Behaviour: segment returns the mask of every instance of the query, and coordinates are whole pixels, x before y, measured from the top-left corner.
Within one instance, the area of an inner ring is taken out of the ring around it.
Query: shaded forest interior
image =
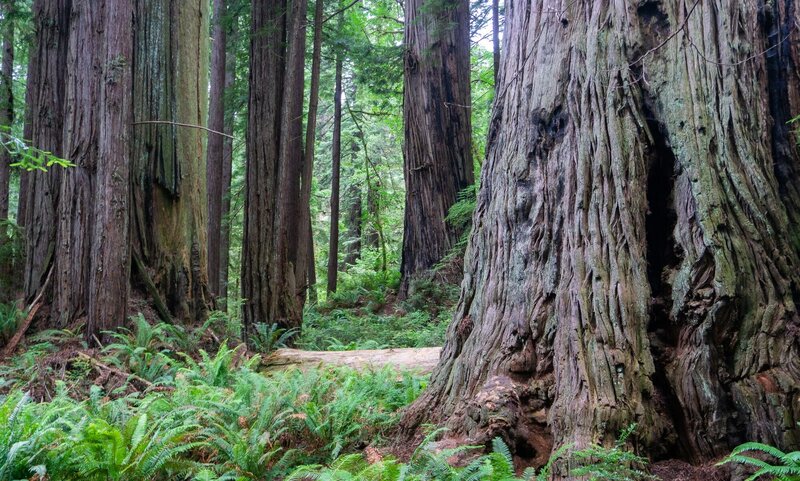
[[[528,480],[800,480],[800,74],[800,6],[793,0],[482,1],[452,0],[0,0],[0,481],[11,480]]]

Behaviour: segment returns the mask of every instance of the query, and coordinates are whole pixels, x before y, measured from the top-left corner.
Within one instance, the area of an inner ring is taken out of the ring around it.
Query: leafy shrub
[[[758,470],[745,481],[754,481],[761,478],[772,479],[780,481],[800,481],[800,451],[785,453],[774,447],[764,444],[753,442],[749,442],[736,447],[728,457],[718,464],[735,463],[754,467]],[[774,465],[761,459],[743,454],[749,452],[764,455],[777,461]]]
[[[644,471],[649,461],[645,458],[641,457],[626,448],[626,443],[635,430],[637,424],[632,424],[622,432],[613,447],[609,448],[594,444],[584,449],[572,452],[570,460],[580,465],[570,470],[570,476],[585,476],[591,481],[629,481],[652,480],[659,479]]]

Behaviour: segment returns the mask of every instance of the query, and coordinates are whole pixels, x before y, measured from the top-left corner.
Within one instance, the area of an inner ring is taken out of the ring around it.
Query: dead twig
[[[108,372],[118,375],[127,379],[132,379],[144,384],[147,388],[154,387],[153,383],[134,374],[126,372],[112,366],[103,363],[83,352],[78,352],[78,357],[87,360],[93,367],[97,371],[101,374]]]

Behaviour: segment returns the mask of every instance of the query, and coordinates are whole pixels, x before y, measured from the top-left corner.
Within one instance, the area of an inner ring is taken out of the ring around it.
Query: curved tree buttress
[[[787,449],[800,448],[800,324],[796,304],[800,299],[799,157],[794,135],[785,122],[800,111],[800,78],[796,73],[800,52],[799,7],[794,1],[762,2],[712,0],[620,2],[581,0],[574,2],[523,1],[507,3],[502,65],[460,300],[439,364],[425,393],[407,413],[402,426],[410,435],[425,421],[442,422],[478,443],[502,434],[520,456],[543,461],[554,446],[569,443],[609,442],[625,427],[636,421],[639,446],[655,457],[668,455],[698,461],[715,458],[744,440],[759,440]]]

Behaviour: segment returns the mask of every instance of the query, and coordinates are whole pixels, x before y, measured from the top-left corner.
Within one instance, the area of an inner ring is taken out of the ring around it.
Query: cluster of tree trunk
[[[800,110],[800,31],[796,28],[800,7],[793,1],[759,2],[719,0],[615,2],[584,0],[557,4],[529,0],[508,3],[496,98],[460,301],[440,361],[427,390],[407,413],[403,426],[410,435],[424,422],[441,422],[478,443],[502,435],[520,457],[544,460],[555,446],[567,443],[611,442],[624,427],[637,421],[636,442],[644,453],[700,461],[716,458],[744,440],[757,440],[791,450],[800,449],[800,241],[800,157],[789,119]]]
[[[30,59],[25,135],[36,147],[71,160],[75,167],[22,174],[20,220],[27,230],[25,289],[30,299],[43,289],[53,327],[64,326],[79,319],[86,319],[89,339],[124,322],[131,286],[151,299],[163,318],[200,319],[209,305],[205,230],[205,136],[201,130],[180,125],[203,126],[206,116],[207,3],[202,1],[153,0],[132,2],[127,0],[35,0],[33,8],[36,37]]]
[[[276,324],[283,328],[299,327],[302,320],[302,309],[306,295],[308,267],[308,248],[300,250],[300,238],[309,235],[309,225],[303,218],[308,203],[302,198],[303,148],[302,125],[307,4],[305,0],[266,0],[253,3],[250,56],[250,84],[247,141],[247,164],[242,265],[243,335],[245,341],[252,344],[259,323]]]

